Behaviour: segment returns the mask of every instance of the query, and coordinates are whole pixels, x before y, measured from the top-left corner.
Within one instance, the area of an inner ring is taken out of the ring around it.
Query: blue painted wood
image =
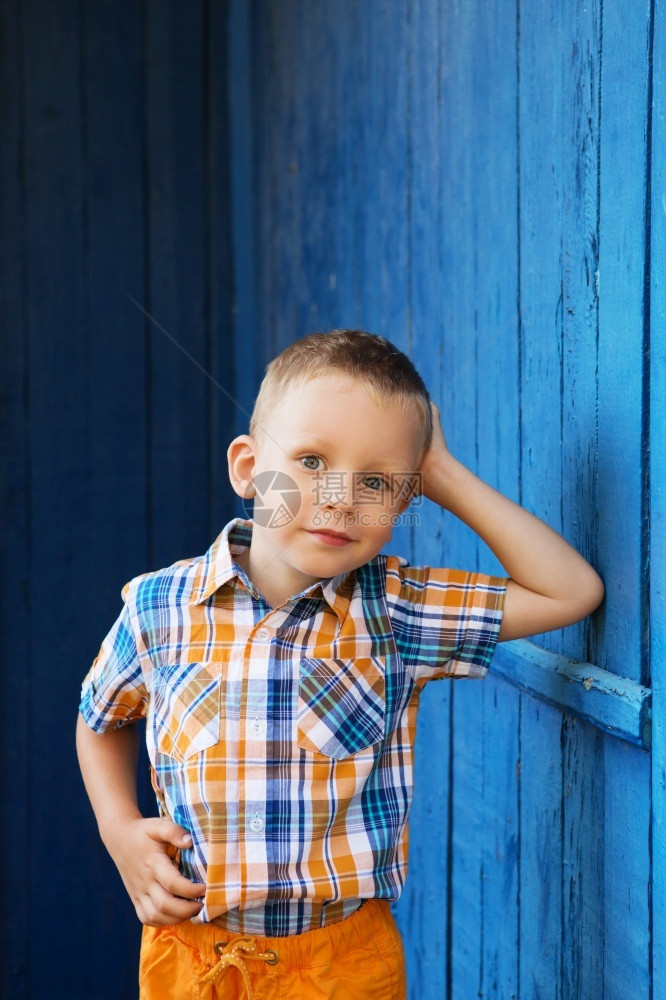
[[[223,50],[229,53],[228,79],[229,97],[231,250],[233,343],[234,354],[233,385],[237,404],[234,410],[233,435],[248,433],[253,400],[263,373],[257,355],[258,332],[256,325],[259,313],[255,283],[256,253],[254,241],[253,185],[253,134],[250,48],[251,44],[250,10],[245,0],[231,0],[229,13],[228,44]]]
[[[644,338],[648,330],[644,286],[648,139],[645,118],[649,90],[650,0],[639,3],[622,3],[604,6],[602,70],[599,254],[599,351],[598,400],[599,484],[598,565],[606,584],[605,602],[597,621],[602,628],[597,663],[607,669],[649,684],[643,633],[646,619],[646,562],[642,550],[645,463],[642,412],[644,384]],[[643,182],[624,186],[623,198],[617,198],[618,185],[627,174]]]
[[[230,438],[230,418],[199,385],[183,399],[182,367],[157,371],[155,386],[179,413],[161,439],[160,456],[177,455],[178,478],[153,475],[148,459],[151,440],[149,327],[128,296],[143,304],[150,278],[165,277],[179,282],[169,302],[185,321],[198,315],[198,358],[232,386],[223,346],[229,330],[226,105],[226,5],[201,5],[198,25],[175,25],[172,41],[189,85],[179,105],[168,91],[169,74],[153,46],[148,61],[145,29],[156,12],[129,0],[120,4],[2,5],[3,140],[0,243],[2,322],[2,509],[2,661],[3,753],[7,765],[1,838],[12,854],[4,882],[0,993],[18,1000],[60,991],[76,1000],[120,1000],[135,996],[139,929],[133,909],[100,842],[80,781],[73,748],[73,725],[81,680],[119,609],[121,583],[151,565],[150,534],[167,539],[174,557],[203,549],[224,519],[219,442]],[[147,201],[157,196],[144,169],[160,150],[144,130],[149,116],[163,146],[173,139],[176,164],[166,154],[161,177],[175,214],[148,212]],[[153,811],[154,795],[146,795],[146,757],[141,764],[142,801]],[[178,5],[160,6],[166,22],[184,13]],[[182,517],[182,503],[188,489],[196,501]],[[49,934],[35,935],[35,918],[49,924]],[[195,64],[200,68],[198,80],[188,75]],[[163,501],[151,506],[151,491]]]
[[[521,404],[521,503],[561,531],[561,503],[562,462],[561,445],[562,258],[561,253],[562,164],[569,148],[564,141],[566,112],[561,97],[561,64],[572,44],[563,24],[563,8],[557,5],[521,1],[517,26],[517,56],[519,65],[518,114],[520,285],[519,291],[521,355],[520,380]],[[563,972],[567,959],[563,941],[563,799],[567,780],[562,767],[562,715],[525,697],[521,702],[520,737],[520,985],[527,996],[563,998]],[[553,634],[536,640],[553,651],[561,652],[561,636]]]
[[[476,44],[488,60],[488,42],[478,4],[466,4],[446,11],[443,42],[442,118],[444,129],[442,140],[443,197],[442,220],[444,327],[442,347],[443,379],[441,406],[443,423],[450,447],[461,460],[474,469],[479,459],[476,358],[482,338],[488,338],[487,303],[492,299],[479,265],[484,254],[483,219],[488,202],[477,198],[479,184],[487,183],[483,152],[483,128],[491,125],[480,106],[478,122],[458,95],[473,93],[478,86],[482,63],[471,56]],[[495,847],[495,831],[503,821],[497,816],[490,819],[491,803],[485,796],[488,771],[483,749],[486,727],[484,685],[463,682],[452,685],[451,804],[451,873],[448,957],[450,968],[450,997],[460,998],[485,992],[488,969],[485,960],[495,943],[484,937],[485,917],[485,890],[494,888],[493,868],[488,869],[488,855]],[[443,563],[474,568],[478,558],[477,539],[447,516],[444,529]],[[512,949],[503,958],[516,969],[516,952]],[[515,279],[512,287],[498,291],[515,297]],[[505,783],[498,777],[497,784],[505,796]],[[511,908],[506,923],[510,935]]]
[[[562,208],[562,531],[594,565],[595,561],[597,448],[594,398],[598,360],[598,294],[596,280],[599,264],[600,66],[602,3],[570,6],[564,24],[572,45],[569,59],[564,58],[561,100],[567,114],[564,125],[565,153],[561,181],[564,198]],[[604,828],[600,818],[603,807],[603,738],[597,730],[564,717],[562,759],[566,785],[563,803],[563,932],[566,960],[563,972],[563,995],[581,1000],[596,997],[603,974],[603,888]],[[562,650],[584,660],[596,654],[588,640],[589,622],[585,621],[565,630]]]
[[[606,737],[604,752],[605,781],[603,806],[604,824],[604,996],[610,1000],[620,1000],[633,993],[641,998],[650,996],[652,978],[650,964],[651,960],[649,943],[651,882],[649,838],[650,820],[650,786],[651,756],[625,743]]]
[[[90,471],[87,434],[89,415],[88,379],[89,339],[84,281],[85,243],[79,4],[72,2],[42,8],[37,18],[23,11],[24,92],[23,96],[26,272],[23,289],[28,333],[26,407],[29,415],[30,565],[29,627],[32,633],[29,663],[19,666],[29,672],[32,693],[27,718],[30,746],[26,794],[30,814],[24,896],[31,918],[36,911],[56,917],[54,932],[38,944],[30,933],[24,982],[19,985],[27,997],[42,991],[44,968],[58,969],[61,990],[76,995],[79,975],[75,964],[62,962],[66,928],[77,922],[78,897],[70,888],[69,874],[80,864],[80,834],[69,808],[59,820],[63,835],[55,846],[53,816],[60,813],[64,790],[79,781],[72,752],[74,712],[80,682],[78,666],[90,639],[87,623],[91,620],[89,555],[90,501],[86,491]]]
[[[492,671],[533,697],[539,698],[613,736],[649,751],[651,741],[651,690],[629,679],[612,674],[594,665],[552,653],[526,640],[517,640],[513,642],[500,644],[493,660]]]
[[[206,353],[212,377],[209,383],[207,457],[209,486],[207,535],[212,541],[235,510],[237,498],[229,483],[226,452],[229,441],[238,433],[238,419],[248,407],[242,401],[241,385],[245,386],[249,375],[238,362],[235,354],[245,339],[237,336],[234,278],[234,222],[232,206],[237,194],[233,187],[231,92],[234,70],[231,60],[238,39],[242,38],[232,21],[230,0],[207,1],[203,7],[204,135],[204,284]],[[249,61],[243,56],[246,76]]]
[[[147,432],[145,399],[146,365],[144,319],[126,295],[144,301],[144,233],[137,223],[144,215],[141,69],[142,55],[141,10],[107,2],[95,8],[81,7],[81,47],[83,210],[85,257],[82,293],[85,297],[88,355],[85,368],[88,415],[87,439],[90,516],[88,549],[91,614],[89,637],[75,659],[79,674],[96,654],[103,637],[119,611],[121,585],[149,565],[147,520],[148,472],[146,465]],[[98,971],[110,963],[114,969],[112,984],[119,997],[135,993],[139,944],[138,921],[112,862],[101,843],[89,805],[83,796],[76,798],[77,841],[87,843],[87,859],[70,876],[80,924],[80,953],[85,956],[78,969],[79,995],[94,997],[105,994]],[[143,807],[154,813],[153,797],[148,791],[145,755],[141,762]]]
[[[205,550],[209,542],[210,508],[208,491],[201,488],[200,475],[208,460],[207,424],[213,385],[185,351],[208,372],[211,366],[210,342],[205,329],[206,263],[205,143],[204,0],[186,5],[148,0],[146,7],[145,115],[145,180],[147,196],[147,235],[148,241],[146,302],[141,304],[150,313],[146,325],[150,376],[146,387],[149,407],[148,459],[150,472],[150,565],[156,567]],[[182,526],[180,538],[174,534],[174,524]]]
[[[461,9],[461,19],[451,31],[447,65],[456,69],[444,85],[458,108],[448,139],[460,152],[465,190],[464,214],[450,230],[457,244],[452,280],[463,279],[464,297],[444,337],[445,352],[463,329],[467,329],[474,350],[450,377],[456,380],[444,388],[443,403],[454,393],[460,422],[471,426],[475,456],[469,463],[482,477],[511,496],[517,496],[519,422],[517,328],[515,320],[518,275],[516,146],[505,139],[516,134],[515,11],[512,4],[490,11],[484,4],[470,4]],[[485,684],[454,687],[453,843],[451,963],[451,993],[452,997],[513,995],[518,989],[518,827],[519,695],[490,677]],[[465,558],[468,566],[492,572],[501,568],[483,544],[474,539]],[[450,179],[445,177],[443,224],[448,229],[448,191]],[[500,759],[487,751],[494,746],[504,747]],[[474,113],[459,100],[460,93],[467,94]],[[470,829],[466,819],[471,814],[475,825]],[[490,90],[486,84],[489,77],[496,82]]]
[[[22,110],[24,81],[22,16],[17,5],[0,5],[0,105],[2,110],[3,140],[0,146],[0,237],[0,418],[3,429],[3,445],[0,449],[0,516],[3,526],[0,536],[0,710],[0,745],[4,764],[0,810],[0,841],[5,845],[12,844],[12,864],[6,866],[0,902],[0,916],[3,932],[0,948],[0,967],[4,981],[13,984],[17,1000],[24,998],[31,950],[28,907],[15,905],[32,888],[27,885],[30,859],[32,814],[27,793],[32,775],[30,758],[32,690],[28,666],[31,662],[32,641],[30,595],[32,560],[30,540],[30,428],[26,400],[29,372],[28,318],[24,290],[26,264],[24,175],[25,163],[25,128]]]
[[[442,291],[441,220],[432,225],[433,198],[432,179],[438,178],[434,202],[441,206],[442,164],[442,109],[441,105],[442,37],[439,4],[428,0],[411,4],[407,16],[406,56],[407,150],[406,178],[408,263],[408,349],[414,363],[423,374],[432,397],[441,402],[441,367],[439,350],[432,350],[444,340]],[[409,869],[404,893],[395,910],[401,932],[409,945],[406,953],[409,997],[448,996],[450,923],[449,898],[450,847],[451,687],[447,684],[427,685],[421,697],[415,752],[415,795],[411,814]],[[444,558],[443,515],[435,506],[424,501],[412,505],[409,512],[419,520],[411,529],[410,557],[415,564],[440,565]]]
[[[649,337],[649,311],[646,307],[646,191],[649,167],[646,113],[649,103],[651,28],[651,2],[604,4],[601,68],[601,132],[599,248],[599,374],[598,378],[599,502],[598,564],[606,583],[606,603],[597,619],[596,662],[607,670],[649,684],[648,649],[644,639],[648,612],[645,508],[647,457],[642,438],[647,416],[644,412],[644,338]],[[604,997],[617,1000],[629,995],[650,996],[650,949],[645,946],[646,929],[650,924],[650,855],[648,831],[650,823],[650,758],[611,738],[604,741]],[[627,186],[620,179],[629,176],[644,180]],[[625,190],[621,200],[616,196],[620,182]]]
[[[666,344],[662,335],[666,318],[666,211],[664,205],[666,180],[666,4],[659,0],[654,4],[654,18],[651,139],[651,179],[649,211],[650,223],[648,250],[650,258],[649,278],[650,344],[650,520],[649,538],[651,565],[650,600],[650,635],[649,644],[652,672],[654,722],[652,772],[652,903],[651,948],[653,975],[653,998],[666,994],[666,630],[666,444],[664,434],[666,423]]]
[[[644,743],[648,698],[645,466],[646,330],[663,326],[663,2],[467,4],[440,0],[241,3],[168,4],[1,4],[6,136],[0,155],[0,248],[3,328],[2,402],[10,427],[3,453],[3,516],[16,528],[3,537],[2,618],[20,627],[0,630],[3,662],[27,664],[27,670],[2,670],[2,696],[15,718],[2,736],[10,783],[3,815],[3,842],[16,843],[5,884],[2,991],[13,997],[40,995],[41,969],[20,895],[61,920],[45,951],[72,998],[134,996],[136,922],[101,848],[83,797],[64,806],[61,867],[52,878],[52,840],[35,818],[52,812],[57,775],[80,788],[65,724],[83,673],[117,605],[119,585],[134,572],[202,549],[226,515],[224,447],[245,418],[196,364],[249,408],[263,364],[282,346],[309,329],[358,324],[387,334],[412,353],[441,405],[450,446],[466,463],[554,525],[602,566],[609,592],[606,611],[587,627],[537,639],[541,652],[502,651],[484,684],[434,685],[424,695],[419,728],[410,878],[397,912],[407,947],[412,997],[657,997],[664,991],[664,912],[663,591],[663,350],[652,336],[651,638],[655,719],[653,757],[625,739]],[[470,533],[426,503],[421,527],[396,535],[396,547],[418,560],[495,569],[492,558]],[[54,658],[64,680],[49,705],[36,704],[28,687],[52,677]],[[53,756],[37,769],[26,752],[36,732],[48,736]],[[566,654],[570,659],[555,698],[584,722],[546,704]],[[195,359],[194,365],[126,296],[142,304]],[[113,983],[95,979],[108,950],[119,956]],[[654,12],[654,133],[647,126]],[[651,242],[646,256],[645,177],[652,181]],[[86,581],[72,618],[75,576]],[[67,947],[87,957],[76,971]],[[3,567],[20,566],[19,587]]]

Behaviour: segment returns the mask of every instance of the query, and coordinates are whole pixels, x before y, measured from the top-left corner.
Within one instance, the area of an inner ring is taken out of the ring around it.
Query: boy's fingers
[[[195,915],[200,910],[200,904],[177,898],[168,893],[160,886],[155,886],[141,908],[140,918],[145,925],[159,926],[185,920]]]
[[[151,825],[149,830],[150,836],[159,841],[171,844],[176,847],[186,847],[191,846],[192,842],[191,835],[183,828],[166,817],[162,817],[150,821]]]
[[[170,894],[188,899],[197,899],[203,896],[205,892],[205,884],[192,882],[180,874],[166,856],[156,863],[154,867],[154,876],[161,887]]]

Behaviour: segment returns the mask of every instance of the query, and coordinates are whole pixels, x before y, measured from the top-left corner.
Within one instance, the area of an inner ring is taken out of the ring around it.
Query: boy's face
[[[238,480],[251,477],[255,488],[253,536],[250,551],[241,562],[256,586],[274,606],[319,580],[350,571],[375,557],[390,539],[394,521],[408,503],[409,488],[415,482],[421,436],[415,413],[389,404],[380,410],[371,393],[360,383],[348,377],[331,374],[290,388],[270,414],[257,439],[244,436],[233,442],[229,450],[231,480],[239,493]]]

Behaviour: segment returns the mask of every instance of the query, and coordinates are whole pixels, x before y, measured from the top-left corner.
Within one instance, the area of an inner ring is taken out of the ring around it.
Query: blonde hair
[[[250,435],[257,437],[271,412],[288,388],[331,373],[340,373],[357,380],[371,392],[380,407],[397,401],[405,413],[412,409],[420,425],[421,437],[419,464],[428,449],[432,438],[432,417],[429,394],[421,377],[408,357],[385,338],[360,330],[337,329],[326,333],[309,334],[289,345],[268,365],[256,399],[250,423]]]

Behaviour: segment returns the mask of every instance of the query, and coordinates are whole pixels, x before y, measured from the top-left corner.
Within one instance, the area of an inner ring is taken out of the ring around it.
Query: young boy
[[[232,520],[205,555],[131,580],[122,591],[125,605],[84,682],[77,737],[82,772],[101,832],[144,926],[140,974],[142,1000],[238,997],[396,1000],[405,997],[403,950],[388,904],[400,895],[406,872],[407,821],[412,792],[412,751],[419,692],[430,678],[485,676],[496,642],[573,624],[599,606],[604,588],[595,571],[556,532],[476,478],[447,449],[437,410],[409,359],[384,339],[355,330],[305,336],[270,364],[255,405],[249,435],[238,436],[228,448],[229,476],[237,494],[255,500],[253,521]],[[462,519],[485,540],[507,571],[507,578],[409,565],[403,558],[380,556],[398,517],[418,491]],[[136,719],[147,719],[147,742],[161,818],[143,818],[136,803]]]

